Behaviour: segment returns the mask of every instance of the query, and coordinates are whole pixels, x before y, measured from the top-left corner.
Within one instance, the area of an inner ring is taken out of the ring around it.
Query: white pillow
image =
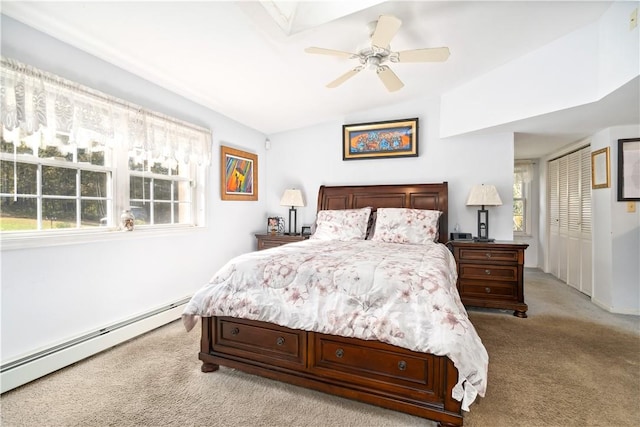
[[[441,211],[404,208],[378,208],[374,234],[371,240],[392,243],[424,244],[438,240],[438,220],[442,213]]]
[[[366,208],[339,210],[323,210],[318,212],[317,216],[315,233],[309,239],[326,240],[338,240],[342,241],[359,240],[365,239],[369,217],[371,212],[371,207]]]

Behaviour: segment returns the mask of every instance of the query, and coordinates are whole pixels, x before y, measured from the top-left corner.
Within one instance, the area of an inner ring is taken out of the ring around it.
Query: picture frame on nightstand
[[[282,217],[268,217],[267,220],[267,233],[272,234],[283,234],[284,232],[285,225],[284,224],[284,218]]]

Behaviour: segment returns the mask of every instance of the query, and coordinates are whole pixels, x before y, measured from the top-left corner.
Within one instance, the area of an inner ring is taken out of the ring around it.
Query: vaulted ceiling
[[[356,112],[419,98],[435,97],[598,19],[612,2],[586,1],[495,1],[403,1],[381,2],[372,0],[296,2],[209,1],[205,2],[15,2],[2,0],[2,13],[269,135],[275,133],[342,118]],[[373,70],[365,69],[335,89],[329,89],[324,86],[358,64],[354,59],[304,53],[306,47],[315,46],[356,53],[370,45],[370,24],[384,14],[396,15],[403,23],[390,43],[392,51],[448,46],[451,54],[446,62],[394,63],[389,65],[405,86],[396,92],[388,92]],[[561,118],[573,128],[563,128],[562,122],[547,117],[513,127],[512,131],[520,132],[523,147],[536,139],[539,152],[545,143],[565,144],[589,131],[580,120]]]

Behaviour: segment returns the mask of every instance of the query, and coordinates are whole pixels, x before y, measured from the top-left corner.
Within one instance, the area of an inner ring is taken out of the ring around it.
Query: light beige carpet
[[[2,426],[339,426],[431,427],[436,424],[423,419],[261,378],[226,368],[214,373],[202,374],[197,359],[199,332],[185,333],[179,321],[164,327],[65,369],[0,396]],[[464,418],[465,426],[640,426],[640,323],[638,317],[613,315],[596,307],[583,295],[538,270],[527,270],[525,281],[526,300],[530,307],[528,320],[516,318],[506,311],[470,309],[470,315],[490,355],[489,386],[486,396],[476,401]]]

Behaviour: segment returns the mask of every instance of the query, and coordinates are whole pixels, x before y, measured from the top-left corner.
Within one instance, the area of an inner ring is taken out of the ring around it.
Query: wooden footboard
[[[452,362],[446,357],[411,351],[384,343],[341,337],[290,329],[267,323],[226,317],[204,317],[202,321],[201,351],[198,358],[203,361],[202,372],[216,371],[220,365],[234,368],[250,373],[339,396],[364,402],[436,421],[442,426],[462,426],[463,421],[460,403],[450,396],[457,381],[458,373]]]

